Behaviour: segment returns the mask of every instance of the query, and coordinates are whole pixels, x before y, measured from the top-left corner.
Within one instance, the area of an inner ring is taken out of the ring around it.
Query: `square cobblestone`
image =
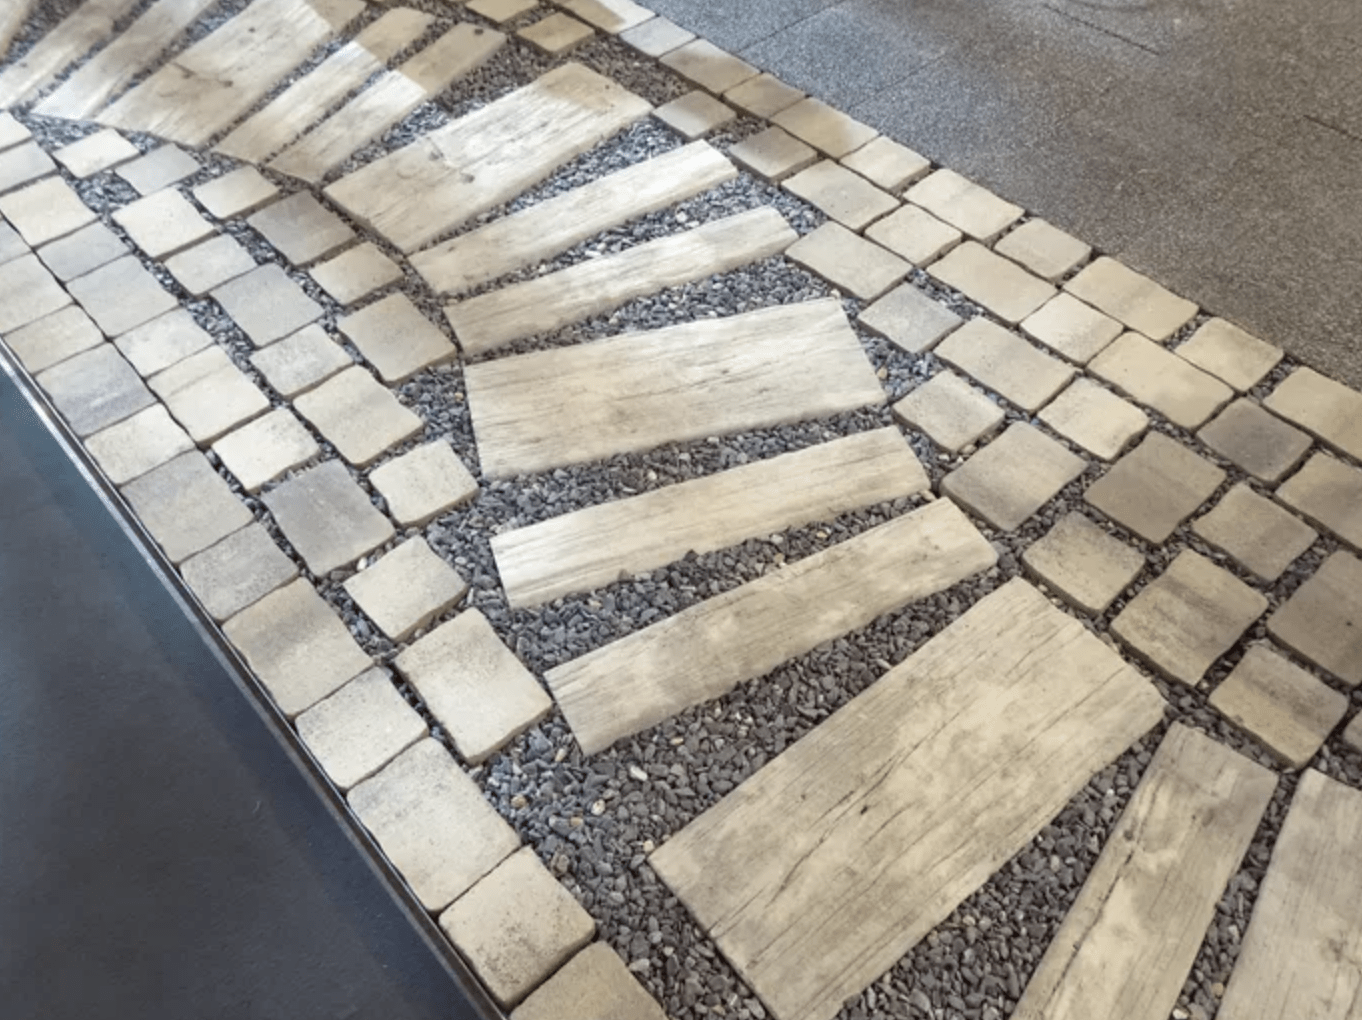
[[[102,344],[65,360],[38,374],[37,380],[77,435],[85,437],[123,420],[156,401],[135,371],[112,345]]]
[[[75,178],[84,179],[102,171],[136,158],[140,155],[139,150],[113,129],[104,129],[56,150],[53,155]]]
[[[1000,239],[994,247],[997,252],[1017,262],[1038,276],[1051,282],[1056,282],[1089,257],[1092,250],[1090,246],[1041,219],[1032,219],[1022,224]]]
[[[1302,469],[1277,490],[1277,499],[1356,548],[1362,551],[1362,471],[1324,453],[1315,453]]]
[[[1258,479],[1271,483],[1276,482],[1300,462],[1312,444],[1311,437],[1264,410],[1255,402],[1241,398],[1228,406],[1220,415],[1198,432],[1198,438],[1207,446]]]
[[[103,335],[81,309],[71,304],[5,335],[4,340],[29,372],[36,374],[73,356],[97,346],[104,341]]]
[[[1203,504],[1226,479],[1224,471],[1161,433],[1150,433],[1137,447],[1118,461],[1085,492],[1086,501],[1111,519],[1147,541],[1156,544],[1164,542],[1180,524]]]
[[[676,25],[664,17],[658,16],[620,34],[620,39],[632,47],[648,56],[658,58],[690,42],[696,38],[695,34]]]
[[[930,171],[932,165],[924,156],[901,144],[883,136],[879,135],[841,159],[843,165],[867,178],[873,183],[887,191],[897,194]]]
[[[742,166],[770,182],[777,182],[812,165],[818,158],[817,151],[777,127],[771,127],[739,142],[730,148],[728,155]]]
[[[870,330],[884,337],[902,350],[915,354],[929,350],[965,320],[909,282],[897,287],[860,313],[858,322]]]
[[[1012,531],[1019,527],[1064,487],[1080,475],[1085,467],[1083,460],[1028,424],[1017,422],[942,480],[941,492],[1001,530]]]
[[[7,335],[18,328],[42,319],[69,304],[71,299],[35,255],[25,255],[0,265],[0,334]]]
[[[1177,354],[1241,392],[1252,389],[1276,366],[1283,356],[1282,351],[1222,319],[1214,318],[1198,328],[1189,340],[1176,349]]]
[[[1103,256],[1086,267],[1064,285],[1066,290],[1153,340],[1164,341],[1197,314],[1197,306],[1192,302],[1177,296],[1152,280],[1112,258]]]
[[[30,250],[16,231],[7,223],[0,221],[0,264],[4,264],[29,253]]]
[[[654,109],[654,116],[689,140],[695,140],[724,125],[731,123],[736,117],[736,113],[730,107],[701,90],[695,90]]]
[[[146,196],[177,183],[201,170],[197,159],[174,144],[165,144],[132,161],[119,166],[115,172],[141,195]]]
[[[1323,564],[1268,621],[1268,632],[1281,643],[1350,686],[1362,683],[1362,561],[1342,550],[1332,554]]]
[[[919,206],[978,241],[987,244],[1018,219],[1024,211],[1021,207],[1000,198],[979,185],[950,170],[939,169],[909,189],[905,196],[907,200]]]
[[[428,728],[422,718],[402,697],[384,670],[376,668],[366,671],[300,715],[296,719],[299,735],[335,785],[344,791],[370,777],[399,754],[428,735]]]
[[[1120,389],[1134,400],[1151,408],[1183,428],[1195,430],[1235,396],[1228,386],[1141,335],[1128,332],[1117,339],[1092,360],[1089,367],[1094,374]]]
[[[287,408],[277,408],[228,434],[214,443],[212,448],[223,464],[237,479],[248,493],[256,493],[264,486],[320,455],[320,447],[299,420]]]
[[[985,319],[977,318],[968,321],[944,340],[935,350],[937,356],[1024,410],[1033,413],[1055,396],[1075,374],[1069,366],[1037,350],[1015,334]]]
[[[203,349],[178,361],[148,378],[148,386],[163,400],[173,394],[196,383],[221,369],[233,367],[234,364],[223,348],[210,344]]]
[[[346,460],[359,468],[369,465],[391,447],[421,432],[425,425],[418,416],[402,405],[392,393],[361,368],[356,366],[345,370],[296,399],[294,407],[332,443]]]
[[[469,962],[502,1008],[512,1008],[590,941],[595,933],[595,922],[540,861],[531,847],[524,847],[512,855],[451,906],[438,920],[442,929]]]
[[[251,513],[199,451],[193,451],[178,456],[151,470],[124,486],[122,492],[137,516],[173,563],[178,564],[252,522]]]
[[[321,326],[313,324],[284,339],[252,354],[250,358],[251,363],[265,378],[269,385],[285,397],[290,399],[316,386],[354,364],[349,354],[327,334]]]
[[[1349,699],[1263,645],[1255,645],[1210,696],[1209,704],[1237,725],[1253,735],[1294,770],[1304,768],[1346,713]]]
[[[925,433],[936,444],[951,453],[956,453],[995,431],[1006,416],[1000,406],[947,369],[939,373],[907,395],[892,407],[893,413],[900,421]]]
[[[338,616],[305,579],[298,579],[262,598],[225,623],[223,630],[282,711],[292,718],[312,706],[373,665],[372,660],[361,649]]]
[[[0,195],[57,172],[57,165],[38,144],[31,142],[0,152]]]
[[[853,172],[830,160],[823,160],[785,180],[782,187],[818,208],[828,216],[853,230],[859,230],[899,206],[898,200]]]
[[[165,372],[158,374],[158,392],[170,412],[196,442],[203,446],[213,443],[234,429],[268,411],[270,407],[269,401],[249,377],[228,360],[182,386],[166,385],[178,375],[173,365],[168,376]],[[207,364],[210,359],[204,355],[215,356],[221,353],[221,348],[213,347],[192,356],[186,362]]]
[[[805,98],[805,93],[768,73],[762,73],[726,91],[722,96],[726,101],[756,117],[768,119]]]
[[[516,34],[551,56],[557,56],[569,52],[596,34],[590,26],[560,11],[519,30]]]
[[[185,359],[214,345],[213,337],[200,327],[189,312],[181,308],[177,308],[119,336],[115,341],[118,348],[143,378],[153,376]]]
[[[211,235],[215,230],[180,193],[173,189],[165,189],[143,198],[115,211],[112,217],[142,250],[153,258],[162,259],[178,252]]]
[[[783,110],[771,118],[773,123],[822,152],[833,160],[838,160],[861,148],[878,136],[878,131],[818,99],[809,97]]]
[[[401,280],[403,276],[402,269],[373,244],[366,242],[312,268],[310,274],[315,282],[339,304],[348,305],[379,289]]]
[[[1021,558],[1033,575],[1050,587],[1072,606],[1094,617],[1103,614],[1117,597],[1133,583],[1145,567],[1146,559],[1143,554],[1115,538],[1078,512],[1071,512],[1057,522],[1045,537],[1028,547]]]
[[[179,302],[153,277],[133,255],[118,259],[70,282],[66,287],[71,295],[95,321],[106,335],[115,338],[179,306]]]
[[[716,95],[720,95],[758,74],[758,69],[735,56],[702,39],[694,39],[662,55],[660,62],[678,73],[683,77]]]
[[[1340,452],[1362,460],[1362,394],[1307,368],[1297,368],[1263,402],[1268,409],[1316,436]]]
[[[866,236],[916,265],[926,265],[957,246],[964,236],[959,231],[916,206],[904,205],[896,211],[871,225],[866,231]]]
[[[447,362],[457,357],[457,350],[440,328],[430,322],[404,293],[390,295],[338,321],[337,327],[378,371],[383,381],[391,385],[400,384],[430,366]]]
[[[223,284],[255,269],[257,264],[248,252],[231,235],[221,234],[177,254],[166,262],[166,267],[185,290],[195,297],[202,297]]]
[[[470,764],[478,764],[550,714],[554,704],[540,684],[498,637],[484,616],[477,609],[468,609],[422,638],[398,656],[394,663],[401,674],[410,681],[453,741],[458,753]]]
[[[1054,296],[1056,292],[1051,285],[1027,272],[1015,263],[998,255],[974,241],[966,241],[929,267],[928,273],[941,282],[959,291],[1008,323],[1017,324]]]
[[[265,529],[258,524],[250,524],[187,560],[180,566],[184,579],[215,621],[223,622],[299,576],[297,567],[278,547]]]
[[[250,216],[247,222],[294,265],[304,266],[331,254],[355,238],[355,233],[339,216],[325,206],[309,192],[301,191],[261,209]]]
[[[94,222],[67,236],[45,245],[37,251],[39,257],[59,280],[68,281],[84,275],[120,257],[130,254],[130,249],[107,227],[101,222]]]
[[[1124,330],[1120,323],[1062,291],[1021,322],[1020,327],[1024,333],[1070,361],[1085,365],[1115,340]]]
[[[58,177],[52,177],[0,197],[0,212],[30,246],[36,248],[65,236],[95,221],[97,215],[86,206],[75,191]]]
[[[328,461],[293,476],[262,497],[285,537],[303,559],[312,573],[320,577],[351,564],[389,541],[395,533],[392,524],[372,504],[367,494],[353,480],[344,466],[337,461]]]
[[[616,34],[638,26],[653,17],[652,11],[629,0],[566,0],[562,6],[576,16],[598,28],[611,34]]]
[[[27,141],[32,138],[31,132],[10,114],[5,112],[0,114],[0,150],[6,150]]]
[[[581,951],[512,1013],[511,1020],[601,1020],[667,1020],[664,1012],[635,978],[612,948],[607,943],[595,942]]]
[[[498,24],[502,24],[539,7],[537,0],[472,0],[465,6],[471,11]]]
[[[478,492],[478,484],[446,439],[438,440],[409,451],[374,469],[368,478],[387,503],[389,513],[402,528],[422,527],[432,519],[472,499]]]
[[[323,309],[315,302],[277,264],[265,264],[217,288],[211,293],[256,347],[262,347],[293,333],[321,317]]]
[[[1149,420],[1145,413],[1085,377],[1080,377],[1039,413],[1040,420],[1062,436],[1103,460],[1111,460],[1120,455],[1128,445],[1148,428]]]
[[[1317,532],[1270,500],[1258,494],[1242,482],[1230,490],[1214,509],[1194,522],[1193,530],[1200,538],[1231,556],[1245,568],[1266,582],[1275,582],[1287,568],[1314,543],[1318,536]]]
[[[888,251],[848,230],[839,223],[826,222],[793,244],[786,252],[787,257],[839,288],[864,301],[873,301],[903,279],[911,269],[911,265]]]
[[[1227,652],[1268,608],[1267,598],[1193,551],[1183,551],[1174,560],[1165,573],[1139,592],[1112,622],[1111,632],[1164,677],[1195,687],[1218,658]]]
[[[278,193],[278,189],[253,166],[245,166],[199,185],[192,190],[193,197],[212,215],[221,221],[252,212],[273,199]]]
[[[194,449],[194,443],[179,425],[175,423],[163,406],[157,403],[89,437],[86,442],[86,448],[112,483],[121,486],[180,455]]]
[[[418,536],[401,544],[346,581],[344,587],[362,611],[394,642],[403,642],[455,605],[468,591],[468,583]]]

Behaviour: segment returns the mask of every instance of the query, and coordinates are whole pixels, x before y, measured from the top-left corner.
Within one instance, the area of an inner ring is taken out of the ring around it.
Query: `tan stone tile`
[[[1004,411],[999,405],[948,370],[937,374],[895,404],[891,410],[900,421],[925,433],[939,446],[954,454],[993,432],[1004,420]]]
[[[1119,594],[1131,585],[1144,569],[1146,562],[1144,555],[1115,538],[1078,512],[1070,512],[1057,523],[1045,537],[1028,547],[1022,557],[1027,568],[1071,605],[1083,612],[1094,616],[1103,614]]]
[[[777,127],[771,127],[736,144],[729,150],[728,155],[741,165],[769,181],[777,182],[813,164],[818,158],[817,151]]]
[[[211,235],[215,230],[179,192],[173,189],[165,189],[138,200],[114,212],[113,218],[142,250],[153,258],[162,259],[178,252]]]
[[[0,150],[6,150],[18,145],[32,138],[31,132],[8,112],[0,113]]]
[[[906,205],[867,228],[866,236],[916,265],[925,265],[954,248],[964,236],[957,230],[916,206]]]
[[[66,287],[71,295],[95,321],[107,336],[116,337],[178,307],[179,302],[131,255],[116,260],[70,282]]]
[[[1255,477],[1265,482],[1276,482],[1299,463],[1311,446],[1311,437],[1262,409],[1256,402],[1241,398],[1232,403],[1213,420],[1198,432],[1198,438],[1211,449]]]
[[[387,503],[389,513],[403,528],[422,527],[431,520],[477,495],[479,485],[446,440],[438,440],[409,451],[374,469],[369,476],[370,481]]]
[[[1179,297],[1147,277],[1136,272],[1114,259],[1103,256],[1086,267],[1064,285],[1065,289],[1144,335],[1158,341],[1166,339],[1195,315],[1197,308],[1193,302]]]
[[[1022,208],[999,198],[977,184],[950,170],[941,169],[934,172],[908,190],[905,197],[978,241],[989,243],[1023,214]]]
[[[661,59],[662,64],[677,72],[687,79],[716,95],[720,95],[758,74],[758,69],[735,56],[702,39],[694,39],[666,53]]]
[[[399,754],[429,734],[423,718],[402,698],[385,670],[375,668],[366,671],[296,718],[299,735],[335,785],[344,791],[370,777]]]
[[[174,144],[165,144],[132,161],[119,166],[115,172],[137,190],[139,194],[146,196],[172,185],[198,172],[201,168],[197,160]]]
[[[383,381],[391,385],[400,384],[426,368],[452,360],[457,356],[457,350],[441,329],[429,321],[404,293],[390,295],[338,321],[337,327],[378,371]]]
[[[1019,263],[1037,275],[1051,282],[1057,281],[1089,257],[1092,250],[1090,246],[1042,219],[1032,219],[1013,230],[999,240],[995,246],[997,252]]]
[[[1024,333],[1064,357],[1084,366],[1120,335],[1124,329],[1120,323],[1064,292],[1060,292],[1021,322],[1020,327]]]
[[[1362,683],[1362,560],[1341,550],[1332,554],[1323,564],[1268,621],[1268,632],[1281,643],[1350,686]]]
[[[1362,549],[1362,471],[1324,453],[1315,453],[1302,469],[1277,490],[1277,499],[1296,510],[1314,523],[1333,533],[1355,548]]]
[[[223,464],[237,479],[248,493],[256,493],[265,485],[320,455],[320,447],[299,420],[287,408],[278,408],[216,440],[212,448]]]
[[[202,453],[194,451],[182,454],[151,470],[124,486],[122,492],[139,519],[172,562],[178,564],[252,522],[251,513],[213,469]]]
[[[278,547],[263,526],[253,523],[233,533],[212,546],[186,560],[180,567],[186,583],[216,621],[223,622],[298,576],[297,567]]]
[[[195,187],[192,192],[195,199],[212,215],[221,220],[249,213],[273,199],[278,193],[278,189],[253,166],[245,166]]]
[[[1151,543],[1160,544],[1210,497],[1225,479],[1225,472],[1161,433],[1150,433],[1137,447],[1114,464],[1105,475],[1087,489],[1084,499],[1105,515]]]
[[[339,216],[323,205],[310,192],[300,191],[255,212],[248,219],[247,223],[296,266],[304,266],[331,254],[354,239],[355,233]]]
[[[814,205],[831,218],[854,230],[859,230],[875,220],[898,207],[898,201],[892,196],[871,184],[865,179],[830,160],[823,160],[784,181],[783,187]]]
[[[517,35],[551,55],[555,56],[568,52],[595,35],[594,31],[591,27],[564,13],[559,12],[519,30]]]
[[[136,158],[140,155],[139,150],[113,129],[104,129],[59,149],[52,154],[75,178],[84,179],[97,173]]]
[[[130,249],[107,227],[101,222],[96,221],[64,237],[45,245],[37,251],[38,256],[60,281],[69,281],[84,275],[120,257],[130,254]]]
[[[121,486],[180,455],[194,449],[194,443],[178,424],[173,421],[163,406],[155,404],[91,436],[86,441],[87,449],[112,483]]]
[[[190,313],[182,308],[176,308],[120,336],[114,341],[118,348],[142,377],[151,377],[195,354],[214,346],[213,338],[197,324]]]
[[[1233,397],[1233,391],[1223,383],[1139,334],[1127,332],[1113,342],[1092,360],[1088,367],[1094,374],[1115,386],[1136,401],[1157,411],[1175,424],[1188,429],[1198,428]]]
[[[30,249],[14,229],[8,223],[0,222],[0,265],[30,253]]]
[[[1120,455],[1127,446],[1147,429],[1150,420],[1144,412],[1084,377],[1080,377],[1040,412],[1039,419],[1062,436],[1101,459],[1110,460]]]
[[[1064,487],[1080,475],[1085,467],[1084,461],[1030,425],[1018,421],[941,481],[941,492],[1001,530],[1012,531],[1019,527]]]
[[[58,168],[49,155],[36,143],[30,142],[0,153],[0,194],[4,193],[55,173]]]
[[[103,335],[83,311],[74,305],[69,305],[4,335],[4,340],[28,371],[36,374],[73,356],[97,346],[104,341]]]
[[[1230,649],[1269,606],[1265,597],[1195,552],[1183,551],[1174,560],[1165,573],[1137,594],[1112,622],[1111,632],[1158,672],[1168,678],[1194,687],[1218,658]]]
[[[805,98],[805,93],[785,83],[769,73],[762,73],[726,91],[722,97],[728,102],[754,116],[767,119]]]
[[[803,237],[786,251],[787,257],[863,301],[872,301],[904,278],[911,269],[910,264],[877,245],[862,238],[836,222],[827,222]]]
[[[877,136],[877,131],[818,99],[809,97],[783,110],[771,118],[773,123],[814,147],[832,159],[837,160],[864,146]]]
[[[913,150],[884,136],[874,138],[841,159],[843,165],[860,174],[887,191],[897,194],[930,171],[931,164],[926,158]]]
[[[262,347],[293,333],[319,318],[323,311],[278,265],[266,263],[212,291],[213,296],[256,347]]]
[[[51,177],[0,197],[0,212],[19,233],[26,243],[35,248],[67,235],[96,220],[96,214],[87,207],[74,190],[58,177]]]
[[[403,278],[403,270],[373,244],[366,242],[312,268],[310,276],[328,294],[340,304],[347,305]]]
[[[185,290],[195,297],[202,297],[218,287],[255,269],[257,264],[250,254],[231,235],[221,234],[177,254],[166,262],[166,267]]]
[[[502,24],[539,7],[537,0],[471,0],[466,5],[467,9],[498,24]]]
[[[928,271],[932,276],[980,304],[1006,322],[1016,324],[1036,310],[1057,293],[1051,285],[974,241],[966,241],[932,264]]]
[[[37,321],[70,304],[71,299],[35,255],[25,255],[0,265],[0,335],[7,335],[23,326]]]
[[[233,363],[224,349],[211,343],[203,349],[174,363],[148,378],[148,386],[159,397],[164,399],[224,368],[231,367]]]
[[[1264,407],[1311,433],[1341,452],[1362,460],[1362,394],[1330,379],[1309,368],[1302,367],[1297,369],[1264,400]]]
[[[638,26],[620,33],[620,38],[634,48],[648,56],[659,57],[690,42],[696,38],[694,34],[676,25],[667,19],[659,16],[642,23]]]
[[[944,340],[935,350],[937,356],[1024,410],[1034,413],[1057,394],[1075,374],[1070,367],[1038,351],[1016,335],[985,319],[977,318],[968,321]]]
[[[269,385],[283,396],[290,399],[316,386],[354,364],[349,354],[318,325],[313,324],[284,339],[252,354],[250,358],[251,363],[265,378]]]
[[[932,349],[944,337],[964,322],[960,316],[910,283],[904,283],[889,292],[859,314],[857,321],[870,330],[884,337],[903,350],[916,354]]]
[[[511,1020],[561,1020],[591,1017],[595,1020],[666,1020],[664,1012],[628,970],[615,952],[607,944],[596,942],[581,951],[512,1013]]]
[[[592,25],[611,34],[617,34],[642,24],[654,16],[651,10],[629,0],[565,0],[562,6],[573,14]]]
[[[290,477],[262,498],[285,537],[303,559],[312,573],[320,577],[354,562],[390,540],[394,534],[393,526],[371,503],[368,496],[353,480],[344,466],[337,461],[327,461]]]
[[[1197,536],[1228,554],[1255,575],[1267,582],[1275,582],[1287,568],[1316,541],[1317,532],[1270,500],[1257,494],[1244,483],[1230,489],[1215,508],[1194,522],[1192,528]]]
[[[1188,341],[1177,348],[1176,353],[1198,367],[1222,380],[1241,393],[1255,387],[1277,364],[1283,356],[1282,351],[1222,319],[1214,318],[1198,328]]]
[[[233,364],[228,363],[206,373],[188,384],[161,395],[169,411],[197,443],[203,446],[213,443],[233,429],[265,413],[270,407],[269,401],[249,377]]]
[[[125,419],[156,401],[135,371],[112,345],[101,344],[60,362],[37,375],[37,381],[78,436],[85,437]]]
[[[394,642],[403,642],[453,606],[468,592],[469,584],[418,536],[404,542],[346,581],[343,586],[362,611]]]
[[[376,381],[362,368],[352,366],[298,397],[294,406],[350,463],[361,468],[370,464],[392,446],[421,432],[425,425],[420,418],[401,404],[391,392]]]
[[[704,91],[695,90],[655,109],[654,116],[689,140],[695,140],[734,120],[736,115],[732,109]]]

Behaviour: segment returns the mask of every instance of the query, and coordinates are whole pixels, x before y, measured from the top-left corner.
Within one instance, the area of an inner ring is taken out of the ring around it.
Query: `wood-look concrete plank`
[[[89,0],[76,9],[43,37],[19,60],[9,65],[0,75],[0,109],[10,106],[47,85],[69,65],[106,40],[116,22],[134,8],[139,0]],[[25,4],[21,2],[16,5],[20,14],[24,13]],[[17,32],[20,22],[12,28]]]

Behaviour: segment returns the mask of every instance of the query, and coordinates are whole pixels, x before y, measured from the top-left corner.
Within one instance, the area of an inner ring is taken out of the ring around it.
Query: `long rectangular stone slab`
[[[1165,705],[1157,690],[1095,636],[1019,578],[994,592],[666,843],[649,858],[653,869],[682,900],[778,1020],[827,1020],[913,947],[1038,833],[1091,777],[1159,721]]]
[[[210,6],[213,0],[158,0],[127,28],[91,59],[79,68],[34,109],[40,115],[76,120],[84,119],[95,113],[106,101],[140,74],[191,24]]]
[[[0,73],[0,108],[8,107],[50,82],[71,63],[108,37],[114,24],[136,6],[138,0],[90,0],[77,8],[41,39],[21,58]]]
[[[1217,1016],[1218,1020],[1305,1020],[1352,1020],[1357,1016],[1362,983],[1362,877],[1356,850],[1362,840],[1362,793],[1310,769],[1303,774],[1269,864],[1236,965]]]
[[[649,113],[651,104],[581,64],[568,63],[543,75],[534,82],[340,179],[325,190],[329,197],[408,254],[425,246],[473,217],[507,201],[551,174],[556,168]]]
[[[0,12],[0,59],[6,54],[14,37],[26,21],[36,0],[11,0]]]
[[[338,29],[364,9],[361,0],[259,0],[183,52],[117,100],[97,118],[100,124],[153,134],[190,146],[200,147],[242,115],[316,48],[333,36]]]
[[[231,132],[215,147],[215,151],[245,161],[258,163],[271,156],[309,128],[355,89],[385,69],[387,60],[414,41],[433,21],[433,16],[408,8],[397,8],[387,12],[307,74],[289,86],[277,97]]]
[[[615,172],[412,256],[411,263],[437,293],[459,293],[555,256],[589,237],[633,219],[681,201],[737,177],[737,170],[724,155],[702,140]]]
[[[545,677],[585,754],[594,754],[685,709],[723,695],[742,682],[760,677],[787,660],[870,623],[878,616],[950,586],[995,564],[998,554],[954,504],[943,499],[722,594],[549,671]]]
[[[930,487],[927,475],[898,430],[885,427],[643,494],[588,508],[495,536],[491,544],[501,579],[512,607],[527,607],[611,583],[621,576],[652,570],[693,552],[701,554],[877,503],[911,495]]]
[[[729,270],[782,252],[799,237],[778,211],[769,207],[761,207],[630,248],[617,254],[589,260],[560,271],[515,284],[446,307],[446,314],[465,353],[474,356],[521,338],[552,331],[615,308],[629,300]]]
[[[271,168],[314,184],[364,146],[455,81],[483,64],[504,45],[506,38],[502,33],[462,22],[394,71],[389,71],[268,164]]]
[[[778,307],[471,365],[466,368],[467,387],[482,468],[487,477],[502,477],[595,460],[677,442],[831,415],[884,402],[884,393],[838,300],[825,300]]]
[[[1276,774],[1194,730],[1177,723],[1169,731],[1017,1006],[1012,1020],[1092,1020],[1099,1017],[1127,1020],[1165,1020],[1173,1011],[1228,881],[1242,860],[1277,785]]]

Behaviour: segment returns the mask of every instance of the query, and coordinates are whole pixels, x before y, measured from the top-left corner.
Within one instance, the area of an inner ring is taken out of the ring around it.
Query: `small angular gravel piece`
[[[1144,555],[1113,537],[1079,513],[1071,512],[1061,519],[1045,537],[1031,545],[1023,554],[1023,562],[1037,578],[1052,588],[1074,607],[1090,615],[1101,615],[1122,591],[1129,587],[1143,570],[1146,562]]]
[[[1266,582],[1275,582],[1287,568],[1314,543],[1318,536],[1317,532],[1272,501],[1256,493],[1242,482],[1230,490],[1214,509],[1194,522],[1193,531],[1202,539],[1227,553],[1248,570]]]
[[[402,697],[384,669],[375,668],[366,671],[297,717],[296,722],[299,735],[333,782],[343,791],[370,777],[399,754],[428,735],[428,727],[419,715]]]

